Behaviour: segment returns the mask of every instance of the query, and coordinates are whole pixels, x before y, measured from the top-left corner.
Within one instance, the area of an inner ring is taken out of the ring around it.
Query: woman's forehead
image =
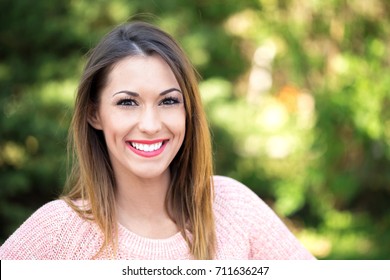
[[[138,93],[142,92],[144,90],[152,90],[160,93],[171,88],[176,88],[181,91],[179,83],[170,67],[159,55],[141,56],[132,56],[126,57],[117,62],[111,70],[109,71],[106,84],[106,88],[108,88],[115,91],[128,90]]]

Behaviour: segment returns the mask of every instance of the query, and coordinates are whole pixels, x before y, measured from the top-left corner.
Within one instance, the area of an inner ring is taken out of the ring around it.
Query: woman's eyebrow
[[[116,94],[124,93],[131,96],[135,97],[139,97],[139,95],[138,93],[126,90],[122,90],[122,91],[117,92],[112,95],[113,96],[118,95]],[[176,91],[182,94],[181,90],[180,90],[176,88],[172,88],[165,90],[158,95],[163,96],[171,92]]]
[[[112,95],[113,96],[118,95],[116,94],[124,93],[131,96],[136,97],[140,96],[139,95],[138,93],[130,91],[124,90],[117,92]]]
[[[176,91],[182,94],[181,90],[180,90],[176,88],[171,88],[169,89],[168,89],[160,93],[159,95],[162,96],[174,91]]]

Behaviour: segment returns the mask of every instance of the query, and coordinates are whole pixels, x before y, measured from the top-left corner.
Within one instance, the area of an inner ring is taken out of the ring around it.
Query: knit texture
[[[249,188],[234,180],[226,177],[214,176],[215,194],[215,199],[213,207],[215,217],[217,244],[216,259],[264,259],[268,260],[307,259],[315,258],[307,251],[269,207],[253,192]],[[61,260],[74,259],[79,260],[92,259],[99,250],[103,240],[103,235],[95,223],[81,218],[63,200],[55,200],[41,207],[12,234],[0,248],[0,259],[42,259]],[[153,239],[142,237],[128,230],[119,223],[118,228],[119,249],[118,254],[118,259],[192,259],[186,242],[180,233],[166,239]],[[102,258],[106,258],[103,254]]]

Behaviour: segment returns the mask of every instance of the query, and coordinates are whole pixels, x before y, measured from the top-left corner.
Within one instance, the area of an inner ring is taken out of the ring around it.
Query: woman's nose
[[[161,121],[158,113],[156,109],[154,108],[145,108],[141,114],[138,125],[141,132],[152,135],[155,134],[161,130]]]

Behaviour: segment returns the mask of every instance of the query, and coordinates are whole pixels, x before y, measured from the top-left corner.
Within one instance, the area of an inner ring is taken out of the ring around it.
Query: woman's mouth
[[[162,153],[167,144],[169,140],[139,140],[135,141],[129,141],[127,142],[128,146],[132,151],[138,155],[145,157],[153,157],[157,156]]]
[[[164,142],[159,142],[155,144],[147,145],[149,144],[142,144],[134,142],[130,142],[131,146],[138,150],[147,152],[151,152],[160,149],[163,143]]]

